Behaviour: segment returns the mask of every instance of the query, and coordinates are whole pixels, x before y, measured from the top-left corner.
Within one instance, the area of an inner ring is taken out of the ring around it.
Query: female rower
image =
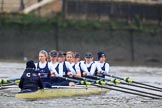
[[[67,51],[66,54],[66,61],[70,63],[70,64],[73,68],[75,72],[75,76],[77,77],[81,77],[81,73],[79,67],[80,66],[76,63],[79,61],[76,61],[75,54],[71,51]]]
[[[72,67],[69,62],[65,61],[64,60],[64,53],[61,51],[59,51],[58,54],[58,64],[55,69],[55,76],[58,77],[73,77],[74,74],[75,76],[75,71]],[[69,85],[72,86],[75,84],[72,82],[70,82],[60,78],[57,78],[57,84],[55,81],[54,85],[67,86]]]
[[[54,68],[55,69],[58,64],[57,59],[57,51],[55,50],[53,50],[49,52],[50,60],[49,65],[52,67],[50,68]],[[55,77],[54,76],[54,72],[52,73],[51,71],[51,76]]]
[[[36,65],[36,70],[38,73],[43,83],[43,86],[47,88],[50,88],[51,87],[51,83],[50,79],[51,73],[53,73],[55,70],[52,69],[48,62],[48,55],[47,51],[43,50],[42,49],[39,53],[39,61]]]
[[[74,67],[76,71],[76,76],[79,77],[83,76],[87,76],[89,72],[88,71],[86,65],[82,62],[80,62],[80,54],[77,52],[76,52],[73,54],[75,66],[74,64],[75,67]]]
[[[87,52],[85,55],[85,64],[89,72],[87,76],[92,76],[97,75],[98,71],[102,71],[97,68],[97,64],[93,61],[93,56],[91,52]],[[98,70],[97,71],[97,69],[98,69]]]
[[[110,68],[109,63],[106,63],[106,57],[105,53],[100,51],[100,52],[97,53],[98,57],[98,61],[96,61],[96,62],[100,69],[101,67],[102,71],[101,69],[100,74],[99,76],[104,77],[104,75],[109,73]]]
[[[74,65],[74,61],[72,60],[74,60],[73,56],[73,52],[71,51],[67,51],[66,54],[66,61],[67,61],[73,66]]]

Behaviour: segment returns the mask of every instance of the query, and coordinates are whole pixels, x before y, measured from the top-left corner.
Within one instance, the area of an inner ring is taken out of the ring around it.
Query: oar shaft
[[[121,82],[121,84],[128,85],[141,88],[152,90],[160,92],[162,92],[162,90],[151,88],[143,86],[132,84],[134,83],[127,83]]]
[[[93,85],[101,88],[103,88],[108,89],[121,92],[131,94],[140,96],[145,97],[151,98],[154,99],[162,99],[162,98],[151,96],[146,95],[138,93],[128,91],[122,90],[117,89],[110,87],[99,85]]]
[[[107,85],[120,88],[129,90],[141,93],[143,93],[156,96],[161,97],[162,97],[161,95],[159,95],[152,93],[146,92],[139,90],[128,88],[116,85],[106,83],[106,85]],[[112,81],[109,79],[103,78],[95,76],[93,77],[95,78],[107,81]],[[119,82],[122,84],[125,84],[130,85],[127,83]],[[146,86],[145,88],[147,88]],[[156,90],[156,89],[155,88],[155,90]]]
[[[2,84],[2,86],[6,86],[15,85],[17,84],[11,82],[11,83],[6,84]]]
[[[2,86],[1,85],[0,90],[12,88],[18,88],[18,86],[15,86],[12,85],[8,86]]]
[[[97,87],[108,89],[111,90],[118,91],[131,94],[136,95],[137,95],[150,98],[156,99],[160,99],[162,98],[151,96],[146,95],[134,92],[127,91],[114,88],[106,86],[96,84],[92,83],[90,84]],[[70,78],[64,77],[60,77],[60,78],[71,81],[79,83],[81,81],[79,80],[78,80]],[[84,78],[83,79],[89,80],[90,81],[90,79]],[[95,80],[91,80],[93,82],[95,82]],[[82,80],[82,77],[81,78]]]
[[[119,77],[107,74],[108,75],[104,75],[107,76],[118,79],[123,80],[125,79],[120,77]]]
[[[161,92],[162,92],[162,90],[152,88],[139,85],[133,84],[134,83],[130,83],[120,82],[119,80],[120,84],[122,84],[132,86],[142,88],[156,91]],[[96,76],[93,76],[96,78],[100,80],[101,78],[101,80],[110,81],[111,83],[111,80],[109,79]],[[117,84],[116,83],[116,80],[114,79],[113,83]]]
[[[119,88],[124,89],[125,89],[137,92],[147,94],[156,96],[161,97],[162,97],[162,95],[158,95],[153,93],[146,92],[134,89],[129,88],[116,85],[106,83],[106,85],[107,85]]]
[[[78,83],[80,83],[80,81],[75,79],[64,77],[57,77],[59,78],[70,81]]]
[[[7,88],[1,87],[0,86],[0,90],[3,90]]]
[[[162,90],[162,88],[150,85],[142,83],[135,81],[131,81],[131,83],[134,83],[146,86],[158,89]],[[125,81],[125,79],[117,76],[106,74],[108,75],[104,75],[107,76],[118,79],[123,80]],[[128,81],[126,81],[126,82],[127,82]]]
[[[121,89],[131,90],[131,91],[139,92],[139,93],[144,93],[144,94],[152,95],[152,96],[158,96],[158,97],[162,97],[162,95],[158,95],[153,93],[149,93],[149,92],[144,92],[145,91],[137,90],[137,89],[131,89],[132,88],[122,87],[123,86],[113,85],[113,84],[109,84],[106,82],[106,85],[113,86],[113,87],[121,88]],[[89,79],[89,78],[82,78],[82,79],[85,79],[89,81],[92,81],[95,82],[97,80]],[[107,81],[112,81],[108,79],[105,79],[105,80],[107,80]],[[100,78],[100,79],[104,80],[104,78]],[[95,76],[94,76],[95,79]],[[99,79],[99,77],[98,78]],[[96,78],[97,78],[97,77]]]
[[[20,82],[20,78],[16,78],[12,79],[0,79],[0,84],[4,86],[10,84],[18,84]]]
[[[146,86],[154,88],[159,89],[162,91],[162,88],[150,85],[147,84],[134,81],[132,82],[134,83]]]
[[[111,84],[108,84],[106,81],[106,85],[115,87],[119,88],[133,91],[146,94],[154,96],[162,97],[161,95],[159,95],[152,93],[142,91],[134,89],[124,87]],[[89,81],[96,82],[96,80],[82,77],[80,78],[78,79],[80,79]],[[92,78],[98,78],[99,80],[99,77],[95,77],[95,76]],[[102,78],[100,79],[104,79],[105,78]],[[109,80],[107,79],[109,81],[111,80]],[[106,80],[106,79],[105,79],[105,80]]]

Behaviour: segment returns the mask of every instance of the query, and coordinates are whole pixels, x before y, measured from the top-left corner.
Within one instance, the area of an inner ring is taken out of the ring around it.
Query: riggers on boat
[[[38,91],[32,92],[20,93],[22,92],[15,94],[16,99],[17,98],[28,99],[34,99],[49,98],[67,97],[78,96],[93,95],[104,93],[108,91],[108,89],[105,89],[92,86],[76,85],[78,86],[71,86],[73,87],[67,86],[55,86],[51,88],[47,89],[38,90]]]

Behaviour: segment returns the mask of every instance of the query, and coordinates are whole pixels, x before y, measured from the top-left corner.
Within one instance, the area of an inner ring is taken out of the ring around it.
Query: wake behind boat
[[[78,85],[74,86],[55,86],[51,88],[39,90],[34,92],[28,92],[24,93],[20,92],[16,94],[15,95],[16,98],[31,99],[35,99],[50,98],[66,97],[79,96],[94,95],[95,95],[107,92],[108,91],[109,91],[108,89],[100,88],[92,86]]]

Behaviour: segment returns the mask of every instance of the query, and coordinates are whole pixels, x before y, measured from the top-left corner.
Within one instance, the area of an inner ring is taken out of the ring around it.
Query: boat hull
[[[31,99],[49,98],[67,97],[78,96],[92,95],[104,93],[105,92],[109,90],[105,89],[89,86],[91,87],[81,86],[75,86],[73,87],[55,87],[48,89],[39,90],[35,92],[21,93],[19,93],[15,94],[15,96],[16,98]]]

